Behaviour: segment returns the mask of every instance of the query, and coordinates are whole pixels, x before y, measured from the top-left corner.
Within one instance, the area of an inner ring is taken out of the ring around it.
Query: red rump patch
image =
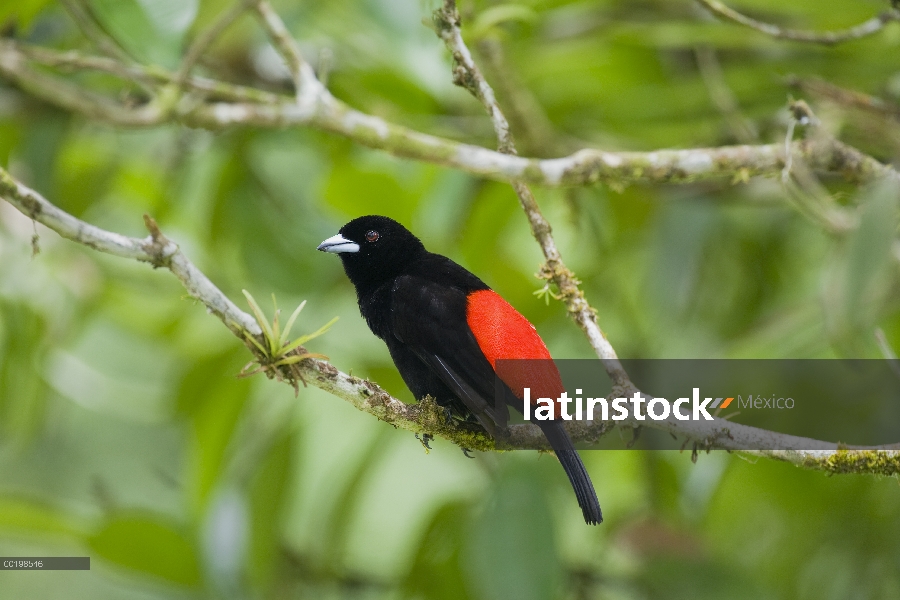
[[[479,290],[468,295],[467,312],[467,321],[481,350],[503,382],[507,384],[517,397],[523,398],[523,388],[531,387],[531,400],[534,405],[538,397],[556,400],[564,389],[557,369],[546,346],[531,323],[497,293],[491,290]],[[497,361],[503,359],[531,359],[518,362],[502,362],[498,371]],[[559,413],[554,410],[554,418]]]

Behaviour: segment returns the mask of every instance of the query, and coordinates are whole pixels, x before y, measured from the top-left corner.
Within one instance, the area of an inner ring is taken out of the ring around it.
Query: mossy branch
[[[620,152],[586,148],[564,157],[548,159],[522,157],[416,131],[354,109],[332,96],[306,68],[301,95],[291,97],[192,75],[179,83],[177,75],[155,66],[128,65],[113,59],[25,46],[11,40],[0,40],[0,76],[34,97],[62,109],[97,121],[123,127],[154,127],[173,122],[214,131],[239,127],[265,128],[310,127],[343,136],[359,144],[398,156],[449,167],[487,178],[547,186],[571,186],[605,184],[617,189],[636,182],[679,183],[718,178],[731,181],[757,176],[779,176],[785,164],[784,144],[747,145],[640,152]],[[836,140],[796,141],[791,147],[793,155],[802,159],[812,170],[840,175],[853,182],[866,182],[885,175],[900,178],[896,170]],[[61,77],[38,70],[35,65],[102,71],[121,78],[159,86],[154,102],[132,107]],[[172,89],[177,82],[197,95],[190,102],[162,93],[162,88]]]
[[[101,252],[150,264],[155,268],[166,268],[175,275],[191,296],[200,302],[248,346],[257,358],[272,356],[259,349],[269,343],[258,320],[236,307],[181,251],[175,243],[165,237],[153,218],[144,217],[150,234],[147,238],[134,238],[101,229],[78,219],[55,206],[38,193],[15,180],[8,172],[0,167],[0,196],[25,215],[66,238]],[[347,401],[358,409],[406,431],[440,437],[464,448],[484,451],[522,449],[549,449],[545,438],[539,428],[531,424],[511,425],[509,436],[500,442],[494,440],[478,425],[448,419],[444,410],[431,399],[411,405],[394,398],[373,382],[351,376],[322,360],[308,357],[276,368],[292,367],[308,383]],[[647,427],[654,427],[695,442],[705,449],[718,448],[740,451],[763,447],[753,453],[791,462],[800,466],[835,473],[857,473],[894,474],[900,472],[900,453],[886,448],[859,451],[824,442],[793,437],[717,419],[712,422],[655,421],[641,423]],[[566,424],[573,441],[593,444],[611,429],[607,422],[572,421]],[[774,447],[820,448],[814,451],[802,450],[771,451],[763,449]],[[272,329],[271,339],[280,342],[283,338]],[[248,332],[256,343],[246,341]],[[638,425],[625,422],[626,427]]]

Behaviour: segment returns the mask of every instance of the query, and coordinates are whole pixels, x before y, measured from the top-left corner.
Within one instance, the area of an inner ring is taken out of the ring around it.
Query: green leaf
[[[265,315],[250,293],[246,290],[242,290],[242,292],[246,298],[251,309],[266,338],[270,349],[267,355],[274,355],[277,349],[273,348],[274,338],[273,331]]]
[[[308,358],[317,358],[327,360],[328,356],[317,353],[305,353],[298,355],[292,355],[290,356],[275,362],[273,366],[280,366],[298,363]]]
[[[210,390],[206,397],[202,409],[195,415],[191,455],[191,475],[189,480],[193,489],[190,490],[194,505],[198,510],[204,505],[216,483],[219,479],[226,463],[226,450],[237,426],[238,420],[251,390],[248,380],[237,381],[230,376],[226,385],[220,385]]]
[[[243,331],[244,335],[246,339],[250,341],[263,355],[267,356],[270,354],[270,350],[265,347],[258,341],[254,335],[247,331]]]
[[[123,567],[185,586],[198,586],[201,581],[201,574],[194,541],[180,528],[160,516],[146,514],[118,513],[108,518],[100,530],[89,538],[88,542],[94,556],[101,558]]]
[[[295,321],[305,306],[307,301],[303,300],[293,312],[286,324],[279,340],[279,347],[283,347],[287,342],[291,330]]]
[[[272,298],[274,311],[274,315],[272,325],[272,338],[271,343],[274,349],[280,348],[279,341],[281,339],[280,316],[280,311],[277,307],[274,294],[272,294]]]
[[[335,316],[334,318],[314,332],[312,333],[301,336],[293,341],[292,343],[287,346],[282,348],[280,354],[285,354],[304,344],[306,342],[322,335],[340,318]]]

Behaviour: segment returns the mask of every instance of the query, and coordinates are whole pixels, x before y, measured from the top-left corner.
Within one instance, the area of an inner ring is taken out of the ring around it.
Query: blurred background
[[[714,598],[875,599],[900,597],[900,491],[896,479],[825,474],[714,451],[692,463],[690,452],[586,451],[582,455],[596,485],[607,522],[586,527],[563,472],[551,456],[522,451],[465,458],[458,448],[436,439],[429,454],[417,440],[315,388],[292,389],[259,376],[235,377],[251,355],[218,321],[190,299],[170,273],[92,251],[58,237],[0,201],[0,556],[90,555],[90,572],[0,572],[0,598],[244,598],[627,599]],[[336,315],[338,324],[308,345],[342,370],[374,380],[398,397],[412,402],[383,345],[366,329],[339,261],[314,249],[350,218],[375,212],[393,217],[498,290],[535,324],[556,358],[590,358],[590,347],[561,304],[536,297],[541,255],[509,185],[387,155],[312,129],[200,131],[175,125],[128,131],[58,110],[0,81],[0,160],[14,175],[78,218],[113,231],[144,237],[142,215],[148,212],[210,278],[243,308],[243,287],[263,303],[273,292],[285,311],[308,300],[295,330],[309,333]],[[861,216],[858,231],[836,237],[796,209],[776,178],[746,181],[737,173],[735,181],[535,191],[569,267],[575,271],[621,357],[772,358],[880,357],[875,328],[900,348],[896,260],[892,255],[898,198],[836,179],[821,182],[840,207]],[[559,156],[586,146],[628,151],[784,141],[789,97],[807,99],[825,130],[885,162],[900,161],[900,25],[836,48],[785,42],[712,18],[688,0],[529,0],[508,4],[462,1],[465,34],[509,114],[522,155]],[[451,83],[449,56],[429,26],[435,0],[275,1],[275,6],[334,95],[361,110],[431,133],[494,148],[493,130],[477,102]],[[186,44],[232,3],[219,0],[90,0],[95,19],[138,61],[176,70]],[[286,70],[255,20],[245,15],[213,45],[196,70],[225,80],[290,93]],[[734,7],[780,25],[823,30],[853,26],[888,8],[886,1],[742,0]],[[2,0],[0,14],[5,36],[50,48],[94,52],[59,2],[45,0]],[[122,99],[136,92],[108,75],[74,74],[73,79]],[[819,82],[881,98],[883,111],[862,109]]]

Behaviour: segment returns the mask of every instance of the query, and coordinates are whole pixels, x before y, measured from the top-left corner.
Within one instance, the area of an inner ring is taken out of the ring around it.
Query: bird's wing
[[[499,385],[493,368],[483,353],[468,324],[466,316],[467,298],[465,292],[458,288],[433,282],[421,277],[405,275],[397,278],[393,287],[391,302],[391,318],[393,334],[416,354],[458,397],[492,435],[505,430],[508,420],[507,397],[510,393],[504,384]]]

